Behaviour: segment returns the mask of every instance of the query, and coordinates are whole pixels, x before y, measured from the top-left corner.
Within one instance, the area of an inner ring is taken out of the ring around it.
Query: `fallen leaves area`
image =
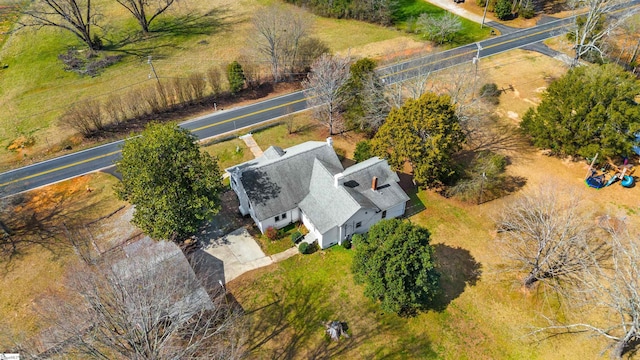
[[[125,241],[135,230],[128,224],[129,206],[115,198],[112,187],[118,180],[109,174],[98,173],[66,181],[1,200],[0,227],[0,301],[0,317],[3,329],[0,333],[0,350],[15,348],[16,344],[29,341],[45,324],[40,323],[36,303],[43,294],[61,289],[61,283],[68,266],[79,262],[83,257],[92,256],[109,248],[113,243]],[[119,225],[120,232],[105,234],[102,228],[112,228]]]

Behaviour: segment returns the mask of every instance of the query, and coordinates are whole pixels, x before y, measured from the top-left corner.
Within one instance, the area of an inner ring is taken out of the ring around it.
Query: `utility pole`
[[[478,205],[482,203],[482,201],[484,182],[486,178],[486,176],[485,172],[482,173],[481,184],[480,191],[478,201]]]
[[[151,71],[156,80],[157,80],[158,84],[160,84],[160,82],[156,72],[154,66],[152,62],[152,56],[150,55],[149,54],[147,63],[150,65]],[[149,74],[149,78],[151,78],[151,74]]]
[[[481,24],[481,30],[483,27],[485,22],[489,0],[485,0],[485,5],[484,9],[483,16]]]
[[[483,49],[479,42],[476,42],[477,48],[477,52],[475,57],[473,57],[472,62],[475,66],[475,70],[473,86],[473,91],[472,100],[474,100],[476,95],[477,78],[478,74],[479,61],[480,51]]]

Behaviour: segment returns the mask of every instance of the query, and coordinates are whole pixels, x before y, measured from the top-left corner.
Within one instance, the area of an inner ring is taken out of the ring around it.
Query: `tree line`
[[[397,0],[354,0],[332,1],[310,0],[284,0],[287,2],[309,9],[316,14],[322,16],[336,18],[355,19],[385,25],[390,25],[393,20],[393,11],[398,2]]]

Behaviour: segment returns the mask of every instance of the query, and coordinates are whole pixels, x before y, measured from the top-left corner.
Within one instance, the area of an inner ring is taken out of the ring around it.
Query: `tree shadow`
[[[529,144],[527,140],[518,129],[510,125],[500,125],[495,123],[488,126],[480,126],[468,135],[467,144],[468,150],[474,152],[489,151],[493,152],[510,151],[521,152],[521,150],[528,148]]]
[[[219,7],[204,14],[189,13],[184,15],[169,17],[161,17],[152,23],[149,33],[144,33],[140,30],[136,28],[127,32],[120,33],[118,38],[105,38],[106,42],[102,49],[105,50],[123,53],[136,56],[146,56],[159,49],[164,48],[174,48],[180,44],[175,41],[182,41],[188,38],[203,35],[212,35],[232,28],[233,25],[242,21],[232,17],[229,8],[225,7]],[[153,42],[153,46],[148,44],[149,40]]]
[[[404,172],[397,172],[398,176],[400,180],[399,184],[402,189],[408,195],[410,199],[407,204],[405,210],[404,217],[410,217],[421,212],[427,208],[422,201],[418,196],[419,189],[417,185],[414,183],[412,175]]]
[[[338,341],[332,341],[326,336],[322,336],[325,332],[324,324],[328,321],[337,320],[349,322],[349,319],[337,319],[335,304],[330,303],[328,294],[321,284],[307,285],[297,280],[283,285],[278,291],[269,295],[267,304],[252,310],[247,310],[246,315],[252,314],[255,321],[251,324],[251,330],[248,335],[249,343],[249,353],[260,357],[274,359],[296,359],[300,358],[317,359],[323,359],[334,358],[358,346],[369,337],[369,330],[363,330],[347,338],[343,337]],[[386,329],[383,324],[376,331]],[[276,346],[264,346],[268,343]]]
[[[468,250],[458,247],[452,247],[441,243],[434,245],[434,255],[435,265],[440,274],[440,291],[430,308],[437,311],[444,311],[451,302],[462,294],[467,286],[474,286],[480,278],[482,273],[482,265],[475,260]]]
[[[282,189],[276,182],[272,181],[268,173],[259,169],[250,169],[242,173],[242,180],[246,194],[251,201],[256,205],[266,205],[269,201],[278,197]]]

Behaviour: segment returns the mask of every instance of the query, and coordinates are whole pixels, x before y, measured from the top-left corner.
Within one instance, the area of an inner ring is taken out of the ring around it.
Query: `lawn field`
[[[127,236],[123,226],[114,236],[108,236],[97,230],[100,223],[89,224],[100,218],[112,214],[126,204],[117,200],[114,195],[112,188],[117,181],[112,175],[99,173],[66,181],[30,192],[16,202],[20,195],[12,197],[9,201],[11,207],[9,211],[14,217],[23,214],[30,214],[32,221],[40,221],[31,225],[39,225],[53,233],[53,237],[44,237],[25,246],[20,246],[20,250],[9,259],[4,252],[0,261],[0,317],[3,323],[4,330],[0,332],[0,349],[10,349],[21,339],[33,337],[45,325],[40,321],[36,307],[39,298],[46,292],[59,289],[63,286],[62,279],[69,266],[80,261],[66,238],[62,227],[64,223],[72,232],[81,231],[82,236],[88,236],[87,231],[91,232],[98,246],[108,250],[114,237],[123,240],[122,236]]]
[[[528,334],[537,326],[547,325],[542,315],[555,313],[567,318],[572,318],[553,298],[544,299],[539,292],[522,290],[519,282],[521,274],[507,273],[495,242],[494,219],[515,194],[480,205],[470,204],[447,198],[430,191],[413,191],[408,207],[411,211],[410,221],[427,227],[431,231],[437,266],[441,274],[442,292],[432,309],[410,319],[383,313],[379,306],[363,296],[363,287],[354,283],[350,270],[353,253],[338,246],[306,256],[300,255],[275,265],[248,273],[231,282],[228,287],[253,321],[249,333],[253,348],[250,358],[319,358],[468,359],[560,359],[597,358],[608,345],[605,339],[584,334],[558,336],[538,342]],[[599,192],[585,187],[583,180],[588,164],[548,157],[527,145],[505,151],[509,154],[508,175],[524,180],[517,191],[527,191],[542,184],[566,187],[580,195],[596,215],[610,214],[627,217],[629,224],[640,223],[640,190],[614,186]],[[552,79],[562,75],[567,69],[563,63],[531,52],[518,50],[483,60],[481,70],[483,81],[497,83],[504,92],[500,95],[501,104],[495,109],[501,125],[516,126],[527,108],[538,103],[542,92]],[[347,321],[351,337],[335,342],[326,339],[322,323],[331,320]],[[254,138],[288,146],[292,138],[276,126],[261,138],[259,131]],[[587,314],[592,319],[598,319],[603,315],[596,312]],[[507,74],[522,74],[517,80]]]
[[[352,252],[338,246],[309,255],[297,255],[280,263],[246,273],[228,284],[227,288],[244,309],[250,323],[247,334],[249,358],[445,359],[596,359],[607,344],[605,340],[585,334],[558,336],[537,343],[529,334],[535,326],[546,325],[542,315],[555,312],[570,318],[554,299],[544,300],[536,290],[526,291],[519,285],[521,274],[507,273],[495,242],[494,219],[515,194],[479,205],[449,199],[431,191],[417,190],[410,185],[410,175],[402,171],[401,181],[410,191],[409,220],[430,229],[437,267],[441,274],[441,293],[430,309],[410,319],[382,312],[379,306],[363,295],[363,287],[354,283],[351,273]],[[0,333],[0,347],[10,348],[22,336],[30,336],[46,325],[40,322],[35,308],[41,295],[60,288],[63,275],[78,258],[70,247],[52,243],[30,245],[9,261],[0,261],[0,288],[10,290],[0,292],[0,316],[10,331]],[[506,174],[524,180],[516,188],[523,191],[548,183],[574,190],[595,213],[626,216],[629,223],[640,224],[640,189],[626,189],[616,185],[597,191],[588,188],[582,183],[588,166],[584,163],[550,158],[527,145],[507,150],[510,162]],[[525,51],[518,50],[483,60],[480,69],[484,81],[496,83],[504,91],[500,96],[500,105],[495,109],[500,125],[515,126],[528,106],[538,103],[541,92],[551,79],[562,75],[567,70],[561,62]],[[30,192],[28,200],[17,204],[21,210],[57,214],[50,219],[69,224],[85,224],[110,214],[127,205],[115,199],[112,188],[116,181],[112,176],[100,173],[64,182]],[[293,133],[289,134],[286,118],[235,134],[225,141],[203,144],[204,150],[216,157],[224,168],[253,158],[251,152],[237,136],[250,131],[262,150],[271,145],[287,147],[309,140],[324,141],[328,134],[327,127],[311,120],[309,112],[293,116]],[[101,247],[135,234],[135,228],[122,222],[123,216],[105,217],[93,234]],[[335,342],[325,339],[323,323],[331,320],[348,322],[350,338]],[[348,164],[360,135],[348,133],[334,136],[334,146]],[[260,238],[264,250],[274,254],[290,247],[290,239],[286,236],[275,242]],[[521,74],[515,81],[509,74]],[[601,315],[587,314],[596,319]]]
[[[102,40],[105,55],[120,56],[120,60],[93,77],[80,75],[65,70],[58,56],[70,49],[78,49],[84,54],[83,47],[73,35],[54,28],[26,29],[13,33],[0,49],[0,64],[7,66],[0,73],[0,170],[27,164],[60,154],[66,147],[73,151],[124,136],[126,132],[86,141],[73,135],[74,131],[57,120],[61,114],[77,101],[89,99],[104,101],[112,94],[124,94],[154,84],[147,56],[152,56],[153,67],[161,80],[170,81],[175,78],[184,78],[196,72],[201,73],[212,67],[223,67],[242,56],[251,45],[251,19],[262,7],[275,1],[245,0],[241,1],[221,0],[202,2],[191,0],[179,2],[153,23],[149,34],[142,35],[133,19],[118,3],[105,0],[96,0],[92,3],[108,21],[108,26],[93,29]],[[360,56],[385,57],[408,47],[424,50],[430,50],[420,36],[399,30],[351,20],[329,19],[312,16],[315,20],[311,33],[328,44],[332,51]],[[465,29],[458,38],[458,43],[475,41],[487,34],[477,26],[465,23]],[[442,12],[442,10],[417,0],[405,2],[412,15],[417,11]],[[252,65],[260,64],[259,60],[244,59]],[[175,114],[175,119],[182,119],[181,114]]]

